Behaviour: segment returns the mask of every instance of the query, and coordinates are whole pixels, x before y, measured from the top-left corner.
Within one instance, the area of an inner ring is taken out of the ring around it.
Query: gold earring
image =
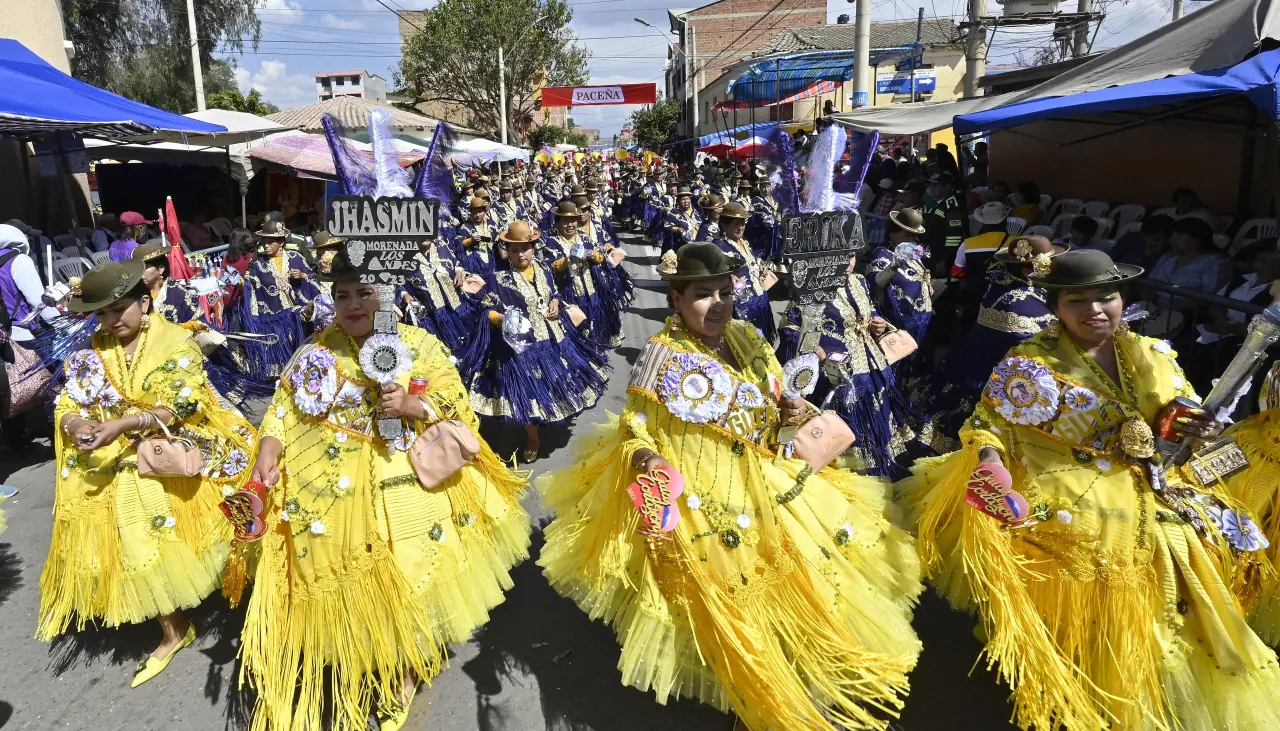
[[[1126,334],[1130,332],[1130,327],[1128,321],[1122,319],[1117,328],[1117,333],[1122,334]]]
[[[140,326],[142,330],[146,330],[150,328],[151,324],[151,319],[149,313],[142,313],[140,320]]]
[[[1061,323],[1058,319],[1053,321],[1045,327],[1046,333],[1046,337],[1051,338],[1058,338],[1061,333]]]

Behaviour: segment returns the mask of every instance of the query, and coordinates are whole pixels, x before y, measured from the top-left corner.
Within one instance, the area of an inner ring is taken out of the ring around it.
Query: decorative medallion
[[[1121,446],[1124,452],[1131,457],[1138,459],[1150,459],[1155,452],[1154,436],[1150,426],[1136,416],[1124,422],[1121,428]]]
[[[337,391],[337,372],[335,366],[336,359],[333,352],[323,347],[316,347],[307,352],[299,361],[288,375],[288,379],[293,388],[295,402],[300,411],[313,416],[325,415],[334,402]]]
[[[359,361],[362,369],[368,377],[383,385],[391,383],[400,375],[408,371],[412,363],[408,349],[397,334],[379,333],[368,337],[360,350]]]
[[[745,382],[739,385],[736,396],[736,404],[743,408],[750,409],[754,409],[764,405],[765,401],[763,395],[760,390],[756,385]]]
[[[1098,400],[1096,394],[1086,388],[1077,386],[1067,389],[1063,394],[1063,404],[1068,408],[1075,411],[1090,411],[1097,407]]]
[[[1050,419],[1056,414],[1060,398],[1058,386],[1051,373],[1046,367],[1028,358],[1018,356],[1006,359],[996,366],[986,388],[988,398],[993,402],[996,410],[1010,422],[1025,425],[1040,424]]]
[[[784,398],[789,399],[806,396],[813,392],[817,383],[819,372],[819,360],[816,353],[806,353],[793,358],[784,365],[782,394]]]
[[[73,401],[83,406],[91,405],[97,401],[100,395],[109,390],[115,392],[107,380],[103,364],[96,351],[90,350],[82,350],[73,354],[66,362],[66,390]]]
[[[701,354],[679,353],[668,360],[659,379],[657,386],[659,395],[670,412],[682,420],[693,423],[707,423],[719,420],[727,411],[732,394],[732,379],[722,366],[712,358]]]

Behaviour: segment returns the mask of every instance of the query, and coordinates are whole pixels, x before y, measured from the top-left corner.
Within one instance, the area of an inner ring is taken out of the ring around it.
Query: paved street
[[[11,729],[162,730],[246,729],[253,696],[237,689],[238,632],[244,613],[229,609],[220,597],[212,597],[191,615],[201,633],[194,647],[179,654],[164,674],[136,690],[128,689],[134,667],[159,640],[155,622],[113,630],[88,630],[63,637],[50,645],[35,642],[39,576],[50,540],[53,476],[47,439],[19,455],[0,455],[0,481],[21,488],[4,506],[9,528],[0,540],[0,728]],[[573,604],[552,592],[532,559],[515,571],[515,587],[484,629],[466,645],[455,647],[451,666],[415,702],[407,730],[506,731],[620,731],[695,730],[730,731],[732,719],[691,701],[658,706],[649,695],[621,686],[616,668],[618,648],[608,627],[590,622]],[[980,665],[969,675],[981,647],[971,634],[972,623],[929,594],[917,614],[916,625],[927,648],[912,678],[913,692],[896,729],[1007,729],[1007,695]],[[641,285],[626,324],[627,343],[612,356],[615,371],[607,396],[573,425],[543,436],[543,459],[533,465],[537,473],[567,465],[574,435],[622,408],[628,371],[645,339],[660,327],[667,311],[662,285],[653,273],[657,255],[628,236],[629,267]],[[514,449],[513,432],[500,429],[486,435],[499,451]],[[551,518],[531,493],[525,503],[539,527]],[[534,532],[534,556],[541,546],[541,530]]]

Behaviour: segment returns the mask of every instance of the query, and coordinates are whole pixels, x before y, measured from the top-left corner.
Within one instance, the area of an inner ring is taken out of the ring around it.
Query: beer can
[[[1179,395],[1163,408],[1157,417],[1154,437],[1157,451],[1164,456],[1171,456],[1178,450],[1182,438],[1177,429],[1177,419],[1194,416],[1194,412],[1200,408],[1200,404],[1193,399]]]
[[[425,395],[427,392],[429,383],[427,379],[415,378],[410,378],[408,392],[412,396]]]

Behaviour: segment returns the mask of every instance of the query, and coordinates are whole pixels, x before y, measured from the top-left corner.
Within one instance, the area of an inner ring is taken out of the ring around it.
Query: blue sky
[[[261,0],[262,40],[257,50],[235,58],[241,90],[259,89],[267,99],[285,109],[315,102],[314,77],[315,72],[363,69],[389,79],[399,57],[397,21],[393,13],[374,0]],[[665,4],[660,0],[568,0],[576,14],[571,27],[594,54],[590,66],[592,83],[655,82],[661,87],[667,41],[658,32],[635,23],[633,17],[643,17],[659,28],[667,29],[666,7],[693,7],[698,3]],[[1095,36],[1095,49],[1108,48],[1130,40],[1170,21],[1170,0],[1101,0],[1109,16]],[[988,64],[1015,64],[1018,54],[1041,44],[1051,29],[1000,29],[990,54]],[[613,106],[574,109],[574,120],[579,126],[600,129],[605,140],[625,125],[633,107]],[[872,0],[874,20],[915,18],[918,5],[906,0]],[[967,6],[966,0],[926,0],[926,17],[959,16]],[[391,8],[420,9],[434,4],[435,0],[384,0]],[[843,0],[828,0],[828,22],[841,13],[853,14],[853,5]],[[993,0],[988,3],[993,14],[1000,10]],[[1062,5],[1064,10],[1076,8],[1073,2]],[[1188,2],[1188,12],[1200,4]]]

